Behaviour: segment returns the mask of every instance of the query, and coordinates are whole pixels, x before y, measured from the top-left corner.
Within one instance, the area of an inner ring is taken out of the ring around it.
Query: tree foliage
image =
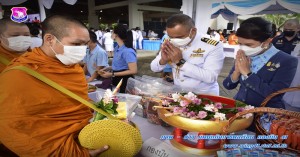
[[[280,29],[283,25],[286,20],[291,19],[296,19],[300,20],[300,14],[267,14],[262,17],[269,21],[275,24],[277,29]]]

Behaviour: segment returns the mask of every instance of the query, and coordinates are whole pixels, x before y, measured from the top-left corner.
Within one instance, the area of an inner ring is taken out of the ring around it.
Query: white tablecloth
[[[229,45],[228,43],[224,43],[223,45],[223,49],[225,54],[225,57],[230,57],[235,59],[236,54],[239,48],[239,45]]]

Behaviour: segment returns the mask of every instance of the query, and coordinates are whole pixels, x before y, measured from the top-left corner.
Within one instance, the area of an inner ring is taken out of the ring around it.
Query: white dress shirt
[[[225,56],[223,51],[223,47],[222,43],[213,40],[202,36],[197,34],[193,41],[189,45],[179,49],[183,50],[182,51],[183,58],[186,62],[181,67],[178,76],[176,73],[176,63],[171,63],[174,81],[174,84],[179,86],[185,90],[194,92],[200,94],[206,94],[219,95],[219,86],[217,80],[219,74],[223,66]],[[151,70],[155,72],[159,72],[163,70],[166,65],[160,65],[159,62],[161,58],[161,51],[157,56],[151,63]]]

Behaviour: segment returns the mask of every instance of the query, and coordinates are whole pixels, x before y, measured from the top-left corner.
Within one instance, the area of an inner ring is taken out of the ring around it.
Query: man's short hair
[[[70,16],[62,15],[54,15],[45,19],[42,23],[42,35],[44,38],[44,35],[48,33],[53,35],[60,40],[62,38],[66,36],[69,36],[69,29],[70,27],[75,25],[84,28],[88,29],[87,28],[82,22]]]
[[[172,28],[176,26],[177,25],[181,25],[185,26],[188,30],[196,26],[195,25],[195,24],[193,20],[188,15],[182,14],[176,14],[174,15],[173,15],[167,19],[166,26],[168,28]]]
[[[95,43],[99,42],[97,40],[97,36],[93,31],[89,30],[90,41],[94,43]]]
[[[290,19],[286,21],[285,20],[284,26],[288,26],[295,25],[297,27],[299,27],[299,20],[297,19]]]
[[[25,26],[27,25],[24,23],[19,23],[15,22],[8,18],[4,18],[6,19],[0,19],[0,34],[1,34],[7,30],[8,25]]]

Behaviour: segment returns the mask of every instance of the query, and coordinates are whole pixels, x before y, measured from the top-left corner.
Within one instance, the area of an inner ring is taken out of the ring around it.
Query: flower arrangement
[[[104,111],[110,114],[117,115],[118,113],[117,109],[118,107],[118,99],[115,95],[120,88],[120,87],[122,83],[122,78],[121,80],[118,84],[116,88],[112,91],[109,89],[106,90],[103,96],[103,98],[99,95],[97,95],[97,99],[101,101],[94,103],[94,104],[97,108],[101,108]],[[107,117],[102,114],[97,112],[97,113],[93,121],[101,120],[105,118],[105,117]]]
[[[175,93],[171,94],[167,97],[163,97],[162,100],[162,106],[164,107],[155,106],[158,108],[163,108],[168,109],[172,112],[164,115],[167,116],[179,115],[188,118],[192,119],[211,120],[219,120],[223,121],[228,119],[227,115],[230,114],[235,114],[242,111],[247,110],[254,108],[253,106],[247,105],[244,103],[237,101],[234,108],[225,108],[226,104],[223,104],[219,102],[214,102],[207,98],[199,98],[198,96],[191,92],[187,93]],[[252,116],[252,113],[250,113],[245,115],[241,118],[247,118],[247,119]]]
[[[115,115],[119,113],[117,111],[118,103],[118,99],[113,93],[110,89],[107,89],[102,99],[100,95],[97,95],[97,99],[101,101],[94,103],[94,104],[97,108],[101,108],[104,111],[110,114],[111,114]],[[102,115],[104,114],[97,113],[93,121],[101,120],[105,118],[106,116]]]

